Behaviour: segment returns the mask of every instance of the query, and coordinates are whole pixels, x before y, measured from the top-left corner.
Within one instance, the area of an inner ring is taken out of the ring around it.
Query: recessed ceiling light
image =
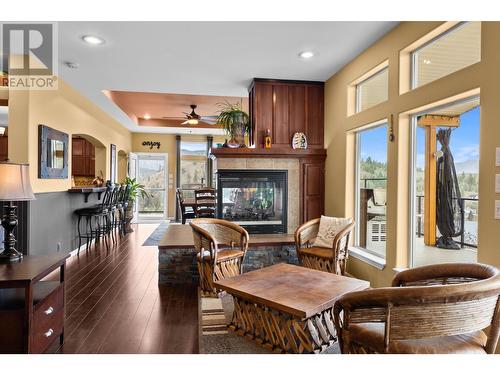
[[[299,53],[299,57],[303,58],[304,59],[309,59],[313,57],[314,56],[314,52],[310,51],[304,51]]]
[[[423,63],[429,65],[427,64],[431,64],[431,60],[425,59],[424,58]]]
[[[89,44],[94,45],[100,45],[104,43],[104,39],[94,35],[86,35],[82,37],[82,40]]]
[[[146,120],[152,119],[150,118],[152,117],[148,114],[146,114],[142,117]]]

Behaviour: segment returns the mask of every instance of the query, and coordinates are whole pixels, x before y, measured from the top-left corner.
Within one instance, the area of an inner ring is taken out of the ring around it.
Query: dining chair
[[[211,188],[204,188],[195,190],[195,213],[197,218],[215,218],[216,202],[216,193],[215,189]]]
[[[184,198],[183,193],[181,188],[176,188],[176,193],[177,201],[181,215],[181,218],[182,224],[185,224],[187,219],[192,219],[196,217],[195,210],[191,207],[187,207],[184,203]]]

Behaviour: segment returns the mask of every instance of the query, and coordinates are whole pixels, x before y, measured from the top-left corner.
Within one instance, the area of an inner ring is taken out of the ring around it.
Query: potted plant
[[[232,104],[228,102],[218,104],[220,110],[217,119],[217,123],[223,126],[225,133],[231,137],[227,143],[228,147],[234,148],[245,147],[245,143],[244,136],[248,133],[250,128],[249,115],[241,109],[241,104]]]
[[[138,197],[145,198],[149,197],[149,194],[145,190],[145,186],[137,182],[135,178],[131,178],[127,176],[124,182],[126,185],[130,185],[129,198],[127,207],[125,213],[125,229],[126,233],[134,232],[130,225],[134,215],[134,206]]]

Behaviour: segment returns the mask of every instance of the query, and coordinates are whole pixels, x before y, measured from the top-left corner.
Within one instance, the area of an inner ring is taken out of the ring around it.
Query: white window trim
[[[354,203],[354,216],[357,220],[359,216],[359,190],[360,186],[359,175],[359,164],[359,134],[364,131],[373,129],[384,126],[389,127],[389,122],[387,118],[385,118],[357,129],[355,132],[355,171],[354,176],[355,180]],[[376,255],[371,251],[358,246],[350,246],[349,249],[350,254],[352,249],[353,258],[354,257],[367,263],[379,269],[384,269],[386,264],[385,258]],[[355,231],[355,242],[359,237],[359,226],[356,224]],[[387,244],[386,246],[386,257],[387,255]],[[387,143],[388,148],[388,142]]]
[[[349,255],[370,265],[382,271],[386,266],[386,260],[373,254],[368,252],[362,248],[354,246],[349,246]]]
[[[410,90],[413,90],[435,81],[428,82],[422,85],[417,85],[417,72],[418,66],[416,56],[417,53],[426,47],[445,37],[450,34],[463,27],[471,21],[462,21],[464,22],[459,22],[443,32],[419,46],[419,47],[410,52],[411,69],[410,70]],[[460,70],[465,68],[464,66]],[[443,77],[437,78],[439,79]]]
[[[388,99],[385,100],[370,107],[366,108],[362,110],[360,107],[361,105],[361,101],[360,99],[361,95],[361,91],[359,88],[361,85],[384,73],[386,70],[389,75],[389,67],[388,65],[384,65],[377,71],[372,74],[361,81],[356,83],[354,86],[355,90],[355,112],[356,114],[362,112],[382,103],[386,102]],[[387,89],[389,90],[389,86]]]

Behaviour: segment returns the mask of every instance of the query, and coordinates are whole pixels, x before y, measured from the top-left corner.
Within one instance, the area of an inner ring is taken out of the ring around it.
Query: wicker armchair
[[[342,353],[411,353],[424,354],[467,353],[494,353],[499,339],[500,331],[500,272],[492,266],[477,264],[456,264],[448,263],[420,267],[403,271],[396,275],[391,287],[374,289],[346,294],[337,301],[334,307],[334,319]],[[487,336],[482,330],[490,326]]]
[[[312,244],[317,236],[321,219],[317,218],[309,221],[298,227],[295,232],[295,242],[298,256],[302,265],[309,268],[341,275],[345,275],[346,264],[348,256],[348,251],[349,239],[355,225],[354,221],[347,226],[334,237],[332,249],[319,247],[313,247]]]
[[[203,296],[217,296],[218,292],[214,286],[213,282],[219,280],[235,276],[242,273],[242,265],[244,257],[248,248],[249,236],[247,231],[239,225],[224,220],[205,218],[199,218],[193,220],[190,224],[192,228],[193,232],[195,248],[197,252],[197,262],[200,279],[200,286]]]

